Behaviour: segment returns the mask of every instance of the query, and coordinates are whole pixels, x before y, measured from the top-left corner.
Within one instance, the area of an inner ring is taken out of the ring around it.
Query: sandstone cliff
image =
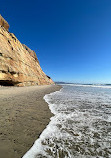
[[[0,26],[4,27],[8,32],[9,26],[9,25],[5,19],[0,15]]]
[[[8,85],[21,86],[38,85],[51,84],[55,83],[51,80],[51,78],[46,75],[42,70],[40,66],[39,62],[35,53],[35,52],[30,49],[25,45],[21,44],[19,40],[17,39],[13,33],[9,33],[8,30],[9,26],[7,22],[0,16],[0,85]]]

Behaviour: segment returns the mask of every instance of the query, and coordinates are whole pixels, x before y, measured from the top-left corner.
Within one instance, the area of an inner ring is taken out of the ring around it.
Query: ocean
[[[111,85],[82,85],[68,84],[64,84],[62,90],[49,94],[45,95],[44,99],[49,105],[50,110],[54,115],[45,130],[41,134],[39,139],[35,141],[35,143],[31,149],[25,154],[23,158],[111,158]]]

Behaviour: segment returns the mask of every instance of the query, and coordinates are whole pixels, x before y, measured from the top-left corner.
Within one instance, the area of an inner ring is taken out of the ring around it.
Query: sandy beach
[[[44,95],[60,89],[61,87],[57,85],[44,85],[46,86],[41,86],[21,87],[0,87],[0,158],[19,158],[23,156],[30,148],[33,144],[35,140],[36,140],[47,125],[49,122],[52,115],[49,109],[47,104],[44,100],[43,97]]]

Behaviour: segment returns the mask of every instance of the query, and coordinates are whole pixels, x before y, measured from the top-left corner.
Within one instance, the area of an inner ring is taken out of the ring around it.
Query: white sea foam
[[[105,88],[96,87],[94,88],[90,86],[77,86],[70,84],[72,85],[64,85],[60,91],[45,95],[44,99],[49,105],[50,110],[55,115],[51,119],[50,123],[42,133],[31,149],[25,154],[23,158],[56,158],[54,157],[61,158],[79,158],[77,157],[86,158],[93,158],[97,157],[101,158],[105,157],[110,158],[111,156],[110,146],[111,146],[111,108],[111,89]]]
[[[75,86],[84,87],[88,87],[101,88],[111,89],[111,85],[107,85],[99,84],[90,84],[92,85],[88,84],[90,85],[86,84],[69,84],[67,85],[69,86]],[[60,85],[66,85],[68,84],[62,84]]]
[[[59,132],[55,124],[56,124],[57,117],[56,119],[55,116],[50,119],[51,120],[49,124],[50,125],[47,125],[46,129],[43,131],[39,138],[39,139],[36,140],[34,144],[31,148],[23,157],[24,158],[35,158],[38,156],[36,155],[48,156],[48,158],[52,157],[50,155],[46,155],[48,154],[44,151],[44,147],[42,143],[45,139],[46,138],[48,138],[50,134],[50,138],[51,136],[53,140],[53,135],[54,137],[57,133],[58,136],[58,132]],[[54,104],[48,104],[50,105],[49,107],[52,113],[55,114],[57,113],[55,111],[52,107],[51,109],[51,105],[53,108]],[[45,95],[44,98],[47,103],[49,103],[49,100],[48,95]],[[56,93],[55,91],[54,93]]]

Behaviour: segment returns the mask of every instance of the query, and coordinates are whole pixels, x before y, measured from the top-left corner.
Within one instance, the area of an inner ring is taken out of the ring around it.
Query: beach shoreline
[[[41,86],[21,87],[0,87],[0,147],[1,145],[0,152],[0,157],[3,158],[19,158],[23,156],[32,146],[36,140],[37,140],[44,129],[45,129],[49,122],[51,117],[53,116],[48,106],[48,105],[43,98],[45,95],[55,91],[61,90],[61,86],[57,85],[43,85],[45,86]]]

